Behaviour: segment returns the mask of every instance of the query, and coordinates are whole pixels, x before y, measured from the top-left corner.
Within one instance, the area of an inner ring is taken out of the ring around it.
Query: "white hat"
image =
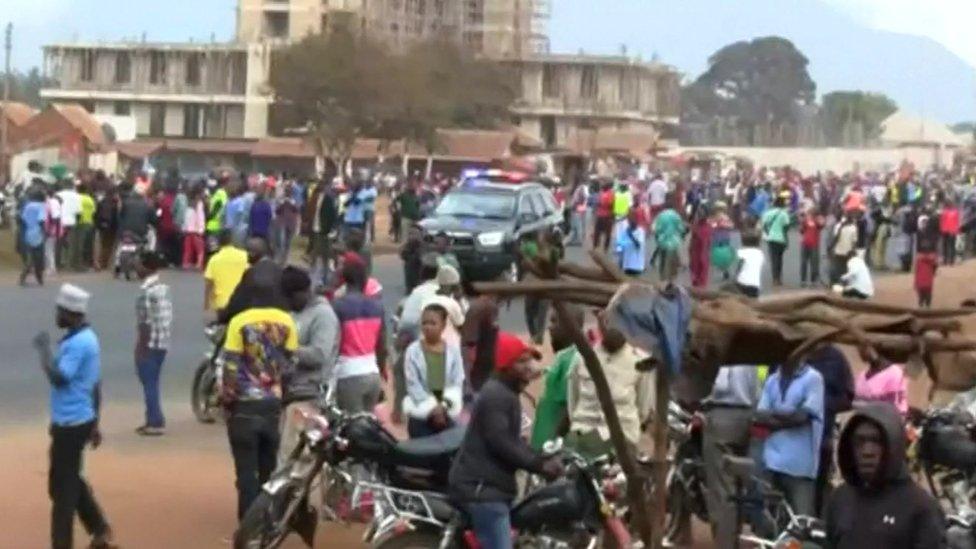
[[[87,313],[88,305],[90,294],[81,288],[71,284],[63,284],[60,289],[55,303],[60,307],[68,311],[81,314]]]
[[[443,264],[439,266],[436,278],[437,283],[441,286],[451,286],[460,284],[460,276],[457,270],[452,266],[447,264]]]

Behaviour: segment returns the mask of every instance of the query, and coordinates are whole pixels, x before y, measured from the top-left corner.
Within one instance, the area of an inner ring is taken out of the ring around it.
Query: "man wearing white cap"
[[[82,454],[85,444],[89,442],[96,449],[101,441],[98,423],[100,396],[100,349],[97,336],[87,323],[86,317],[90,295],[78,286],[64,284],[57,295],[57,326],[67,332],[59,343],[58,353],[52,353],[50,335],[44,330],[34,337],[34,345],[40,356],[40,364],[51,385],[51,437],[49,483],[49,494],[52,500],[51,530],[52,548],[72,548],[73,521],[76,510],[86,530],[93,538],[90,547],[97,548],[113,547],[111,530],[88,484],[81,476]]]

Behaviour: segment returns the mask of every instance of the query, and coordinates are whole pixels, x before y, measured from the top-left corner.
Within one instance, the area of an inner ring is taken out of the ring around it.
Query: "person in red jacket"
[[[613,214],[614,193],[612,182],[605,182],[602,187],[596,203],[596,218],[593,236],[593,249],[599,249],[601,238],[603,239],[603,250],[607,252],[612,236],[614,219]]]
[[[955,262],[956,252],[956,240],[960,230],[960,212],[958,207],[953,200],[949,200],[943,207],[940,214],[940,222],[939,226],[942,237],[943,259],[943,263],[947,265],[951,265]]]
[[[924,252],[920,250],[916,256],[915,263],[914,285],[918,298],[918,306],[921,308],[929,308],[931,307],[935,276],[937,271],[938,263],[938,256],[936,252]]]

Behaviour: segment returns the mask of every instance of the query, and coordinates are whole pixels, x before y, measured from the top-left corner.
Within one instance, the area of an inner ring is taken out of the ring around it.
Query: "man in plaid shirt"
[[[136,271],[142,283],[141,290],[136,302],[137,324],[137,340],[135,348],[135,360],[138,374],[143,387],[146,407],[145,424],[136,429],[137,434],[145,436],[158,436],[164,434],[165,420],[161,407],[159,384],[162,366],[166,356],[170,341],[173,312],[169,286],[160,281],[158,272],[165,264],[165,260],[155,252],[148,251],[141,254],[136,266]]]

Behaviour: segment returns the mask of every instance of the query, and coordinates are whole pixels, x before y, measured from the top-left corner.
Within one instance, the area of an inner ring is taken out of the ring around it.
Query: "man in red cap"
[[[534,451],[521,436],[521,420],[522,416],[519,394],[537,374],[532,362],[541,358],[541,354],[510,333],[500,332],[497,339],[495,354],[495,373],[483,386],[474,406],[466,435],[450,472],[451,497],[464,506],[470,516],[476,537],[483,549],[508,549],[512,547],[510,517],[511,504],[517,493],[515,473],[522,469],[554,478],[563,474],[563,468],[558,459],[548,458]]]

